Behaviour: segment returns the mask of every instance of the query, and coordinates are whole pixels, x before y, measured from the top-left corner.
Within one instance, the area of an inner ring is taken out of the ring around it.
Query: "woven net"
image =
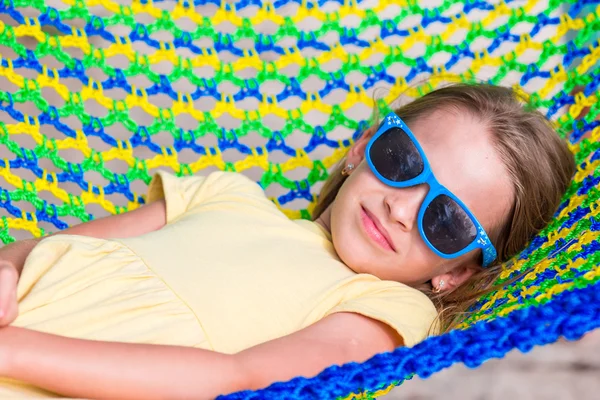
[[[40,236],[98,216],[134,209],[144,203],[145,189],[156,169],[166,169],[183,176],[217,169],[243,172],[258,182],[290,218],[309,218],[321,184],[367,123],[374,107],[382,110],[420,96],[448,82],[486,82],[513,87],[557,124],[559,134],[569,140],[579,168],[553,222],[521,254],[509,263],[500,279],[505,280],[521,271],[531,271],[519,281],[482,299],[461,329],[391,353],[379,355],[365,363],[329,368],[317,377],[275,384],[263,391],[234,394],[231,398],[313,398],[376,397],[413,374],[426,376],[459,361],[473,366],[514,349],[552,342],[562,335],[573,339],[600,325],[598,218],[600,143],[598,92],[600,47],[595,32],[600,30],[600,8],[592,1],[454,1],[350,1],[248,0],[236,2],[221,1],[3,0],[0,4],[0,203],[2,210],[0,237],[4,243],[28,236]]]

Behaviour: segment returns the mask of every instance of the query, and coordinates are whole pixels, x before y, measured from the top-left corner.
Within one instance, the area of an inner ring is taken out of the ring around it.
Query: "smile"
[[[361,206],[361,220],[366,233],[373,241],[386,250],[390,251],[395,252],[394,248],[386,230],[381,225],[375,216],[366,209]]]

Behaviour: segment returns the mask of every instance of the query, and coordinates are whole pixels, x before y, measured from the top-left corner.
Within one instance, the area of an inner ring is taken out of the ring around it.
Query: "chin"
[[[361,232],[355,232],[361,226],[350,226],[338,227],[334,225],[332,228],[332,235],[334,247],[337,254],[341,261],[350,269],[357,273],[373,274],[372,270],[377,270],[377,268],[368,268],[374,259],[381,258],[381,254],[374,251],[373,247],[366,240],[362,240]]]
[[[365,261],[369,259],[363,255],[363,251],[356,251],[357,247],[352,245],[352,244],[344,246],[344,245],[337,246],[334,240],[334,245],[337,254],[340,259],[346,266],[352,270],[357,273],[368,273],[363,266],[368,265]]]
[[[356,273],[369,274],[379,277],[381,274],[377,271],[381,271],[381,267],[376,266],[372,265],[372,261],[378,256],[375,256],[361,252],[358,252],[354,249],[350,248],[350,254],[339,255],[341,260],[343,261],[345,265]]]

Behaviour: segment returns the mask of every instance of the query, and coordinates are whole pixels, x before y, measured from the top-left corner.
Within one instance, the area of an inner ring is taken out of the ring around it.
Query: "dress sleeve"
[[[244,192],[253,192],[262,193],[260,186],[246,177],[238,173],[218,171],[209,174],[205,176],[192,176],[178,177],[166,171],[158,171],[154,176],[149,186],[148,193],[148,203],[165,198],[166,206],[167,223],[171,222],[187,212],[189,210],[203,203],[220,194]]]
[[[370,285],[356,296],[346,300],[332,309],[328,314],[339,312],[354,312],[384,323],[394,329],[403,339],[405,346],[411,347],[423,340],[430,334],[437,334],[437,311],[434,305],[428,297],[416,289],[397,282],[385,281],[379,281]]]

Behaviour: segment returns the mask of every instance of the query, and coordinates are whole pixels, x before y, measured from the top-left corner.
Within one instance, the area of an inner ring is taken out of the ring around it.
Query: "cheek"
[[[355,233],[356,227],[354,225],[352,209],[348,204],[343,204],[346,202],[350,203],[348,198],[338,200],[333,206],[331,213],[331,231],[333,243],[336,251],[342,260],[346,263],[350,262],[356,254],[352,251],[356,237]]]
[[[336,222],[342,222],[347,219],[348,216],[352,214],[357,205],[360,201],[361,191],[362,184],[353,174],[346,179],[339,190],[334,201],[333,200],[331,213],[332,225],[335,219]]]
[[[373,262],[373,254],[369,253],[369,248],[365,244],[360,229],[357,200],[350,196],[345,196],[340,190],[340,194],[332,206],[331,215],[331,232],[335,250],[341,261],[354,271],[358,273],[367,272],[365,269]]]
[[[419,285],[429,281],[434,277],[441,273],[448,260],[436,255],[423,240],[419,233],[415,231],[415,235],[411,237],[411,240],[406,242],[408,246],[400,256],[397,261],[393,263],[396,269],[392,273],[394,278],[391,279],[413,286]]]

